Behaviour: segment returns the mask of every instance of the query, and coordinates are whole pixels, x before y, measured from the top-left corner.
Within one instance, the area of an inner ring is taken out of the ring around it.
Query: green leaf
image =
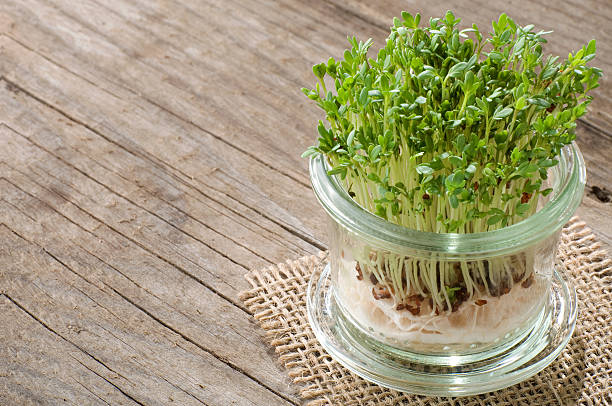
[[[454,303],[456,299],[455,296],[455,292],[461,290],[461,288],[459,287],[455,287],[451,288],[447,286],[445,286],[445,290],[448,297],[451,303]]]
[[[463,171],[458,171],[447,176],[444,181],[445,186],[449,191],[453,192],[461,188],[465,185],[465,177]]]
[[[498,53],[500,52],[493,51],[488,54],[488,57],[492,62],[497,63],[501,62],[504,58],[502,54]]]
[[[367,105],[368,99],[368,92],[367,88],[364,87],[361,91],[359,97],[359,104],[364,107]]]
[[[457,151],[463,152],[464,146],[465,148],[466,139],[464,134],[459,134],[456,139],[456,145]]]
[[[347,168],[342,166],[337,166],[328,171],[328,175],[332,176],[334,175],[341,174],[343,178],[346,173]]]
[[[549,101],[541,97],[530,97],[532,98],[527,98],[527,100],[530,104],[534,104],[541,107],[546,108],[550,107],[550,105],[551,105]]]
[[[494,120],[500,120],[512,114],[513,110],[511,107],[506,107],[496,112],[493,117]]]
[[[316,147],[309,147],[307,150],[302,153],[301,157],[304,158],[320,154]]]
[[[319,133],[320,136],[324,139],[325,139],[329,138],[330,134],[329,132],[325,127],[322,121],[319,121],[319,123],[317,129]]]
[[[516,147],[512,150],[511,157],[512,162],[516,164],[520,159],[521,157],[521,153],[518,147]]]
[[[505,216],[498,214],[496,215],[490,216],[487,220],[487,225],[493,225],[500,222],[503,218]]]
[[[402,11],[401,14],[402,17],[407,24],[405,25],[407,26],[411,28],[413,28],[412,27],[414,23],[414,19],[412,15],[408,12],[406,11]]]
[[[352,158],[354,161],[362,165],[366,164],[367,162],[367,160],[363,155],[355,154]]]
[[[540,161],[539,160],[538,165],[541,167],[545,168],[552,167],[558,164],[559,161],[555,159],[544,159]]]
[[[426,175],[432,174],[434,171],[430,166],[423,164],[416,166],[416,170],[419,174]]]
[[[498,146],[500,146],[505,143],[508,137],[508,135],[507,131],[502,131],[495,133],[494,138],[495,141]]]
[[[464,90],[466,93],[470,91],[471,91],[474,86],[474,75],[472,71],[467,71],[465,77],[464,82],[464,86],[465,86]]]
[[[528,211],[530,207],[529,203],[520,203],[516,206],[516,210],[515,211],[517,215],[522,216]]]
[[[371,163],[372,162],[374,162],[379,155],[382,149],[381,145],[377,145],[370,151],[369,155]]]
[[[376,183],[380,183],[381,182],[379,176],[375,173],[372,172],[368,174],[367,177],[369,179]]]
[[[453,166],[458,167],[462,167],[463,165],[463,159],[457,156],[450,156],[449,159],[450,162]]]
[[[352,146],[354,138],[355,138],[356,131],[353,129],[350,133],[348,137],[347,138],[347,146],[350,147]]]
[[[442,161],[439,157],[435,157],[432,161],[428,163],[428,166],[432,168],[435,171],[439,170],[444,168],[444,165]]]
[[[431,70],[424,70],[417,75],[417,79],[420,81],[422,81],[430,79],[434,77],[435,75],[435,73]]]
[[[312,69],[315,76],[321,80],[322,80],[325,75],[326,71],[326,65],[323,63],[315,65],[314,65]]]
[[[588,44],[586,48],[585,56],[587,56],[594,55],[596,51],[596,40],[594,39],[592,39]]]
[[[448,70],[447,78],[455,78],[462,77],[463,73],[467,66],[467,62],[459,62],[451,67],[449,71]]]
[[[546,189],[539,192],[544,196],[546,196],[552,192],[554,190],[551,188],[547,188],[549,189]]]
[[[525,37],[523,36],[522,35],[514,45],[513,48],[513,53],[516,54],[520,54],[523,50],[525,43]]]

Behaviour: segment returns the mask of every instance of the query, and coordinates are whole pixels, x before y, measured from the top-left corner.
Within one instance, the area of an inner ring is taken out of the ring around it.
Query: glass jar
[[[351,336],[353,342],[406,361],[430,365],[455,366],[466,365],[496,357],[519,345],[535,330],[551,322],[551,287],[555,266],[556,250],[562,226],[568,221],[582,200],[586,177],[584,162],[578,147],[574,143],[562,149],[558,165],[550,169],[545,186],[554,189],[546,198],[541,197],[535,214],[516,224],[494,231],[469,234],[437,233],[415,231],[389,222],[365,210],[350,197],[335,177],[327,174],[328,166],[323,156],[313,157],[310,163],[311,180],[315,194],[329,216],[329,292],[335,304],[332,309],[334,320],[344,326],[343,334]],[[313,312],[309,309],[312,323]]]

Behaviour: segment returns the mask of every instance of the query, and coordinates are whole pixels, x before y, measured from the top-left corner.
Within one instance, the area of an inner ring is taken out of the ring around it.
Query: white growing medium
[[[535,317],[546,296],[547,284],[545,278],[535,277],[534,282],[527,289],[517,284],[506,294],[496,297],[489,294],[484,294],[465,301],[456,312],[443,312],[437,315],[425,300],[422,305],[421,312],[418,316],[406,310],[396,311],[399,301],[394,297],[376,300],[372,293],[372,284],[365,280],[357,280],[354,269],[355,262],[343,260],[338,276],[338,282],[340,297],[343,304],[362,325],[372,328],[376,333],[401,342],[432,344],[458,344],[489,343],[526,324],[529,317]],[[478,305],[477,300],[486,300],[486,304]]]

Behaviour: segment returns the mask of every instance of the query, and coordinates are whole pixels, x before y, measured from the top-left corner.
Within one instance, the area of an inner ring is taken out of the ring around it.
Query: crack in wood
[[[7,125],[7,127],[17,134],[25,139],[33,145],[44,151],[66,165],[110,192],[112,194],[120,197],[134,206],[163,222],[180,232],[199,242],[224,258],[246,270],[250,270],[248,266],[238,262],[226,254],[218,250],[206,242],[190,233],[183,230],[154,212],[151,211],[123,195],[115,191],[72,164],[66,161],[60,156],[33,141],[28,137],[15,130],[11,126]],[[56,178],[51,174],[47,174],[60,181],[62,180]],[[186,260],[190,260],[192,262],[189,258],[185,257]],[[73,185],[66,185],[71,187]]]
[[[111,290],[145,314],[169,330],[173,332],[188,342],[192,344],[216,358],[238,372],[243,374],[251,379],[258,384],[264,387],[285,400],[297,406],[298,405],[294,400],[282,393],[275,390],[252,375],[230,361],[203,346],[183,333],[176,329],[157,317],[147,310],[133,301],[129,298],[118,291],[111,286],[108,286]]]
[[[288,178],[302,186],[309,189],[310,185],[302,180],[272,165],[266,161],[238,146],[232,143],[223,137],[176,113],[164,106],[129,87],[123,84],[112,81],[113,84],[135,95],[154,106],[183,122],[189,124],[219,141],[270,169]],[[5,36],[16,42],[30,51],[42,57],[49,62],[65,70],[98,88],[115,97],[120,98],[112,93],[105,90],[98,85],[84,77],[63,66],[54,60],[42,54],[16,39],[12,36],[5,34],[0,34]],[[90,26],[86,25],[86,27],[112,43],[110,39]],[[145,62],[141,62],[146,66],[154,70],[159,71],[156,67]],[[68,18],[73,19],[73,17],[58,10]],[[23,90],[19,86],[13,89]],[[73,121],[78,122],[74,118]],[[80,23],[78,20],[74,20]]]
[[[76,245],[78,246],[90,255],[98,260],[121,275],[136,286],[136,287],[149,294],[161,302],[167,304],[170,308],[183,316],[191,322],[196,323],[198,322],[192,318],[187,314],[171,305],[167,303],[161,298],[155,294],[134,281],[122,272],[117,268],[102,258],[93,253],[86,248],[81,245],[77,243]],[[248,338],[242,335],[241,335],[239,331],[234,331],[239,335],[247,341],[252,341]],[[114,291],[116,290],[112,286],[107,284],[103,282],[105,286]],[[247,312],[250,316],[252,314]]]
[[[0,200],[4,202],[23,214],[25,216],[31,220],[36,223],[37,221],[27,213],[22,210],[21,209],[10,202],[3,198],[0,198]],[[0,177],[0,179],[2,179],[6,180],[6,178],[4,177]],[[2,163],[3,164],[7,166],[9,165]]]
[[[270,387],[266,384],[230,361],[203,346],[192,339],[166,323],[138,304],[121,293],[112,286],[105,284],[108,288],[140,312],[167,330],[205,352],[235,371],[243,375],[268,391],[292,404],[297,405],[297,403],[289,397]],[[6,294],[7,298],[50,331],[76,347],[87,355],[103,365],[116,375],[130,382],[128,378],[114,370],[78,345],[66,338],[35,316],[22,305],[18,301]],[[64,268],[90,285],[98,289],[97,285],[87,279],[62,260],[34,241],[30,241],[9,227],[8,230],[19,238],[38,248]],[[157,377],[163,380],[173,387],[190,396],[202,404],[207,404],[193,394],[171,382],[163,376],[156,374]],[[76,361],[95,374],[111,384],[114,384],[108,380],[73,356],[68,354]],[[67,284],[74,288],[91,300],[90,296],[86,294],[80,289],[69,283]],[[101,308],[106,308],[95,301]],[[132,346],[126,343],[128,347],[133,348]],[[101,326],[106,332],[108,330]],[[135,359],[131,362],[138,362]]]
[[[238,308],[244,312],[250,314],[244,305],[240,302],[233,302],[230,298],[208,284],[182,267],[165,258],[159,254],[149,249],[144,245],[114,228],[92,214],[75,204],[57,191],[48,189],[17,169],[7,165],[12,169],[18,172],[43,189],[60,197],[72,205],[80,211],[86,214],[98,222],[104,225],[117,234],[134,244],[148,253],[156,257],[171,266],[175,268],[188,277],[192,279],[232,305]],[[22,188],[7,178],[1,178],[25,194],[40,202],[79,228],[97,238],[101,238],[93,233],[60,212],[52,206]]]
[[[148,161],[157,166],[162,168],[166,166],[188,179],[193,179],[192,177],[165,161],[159,160],[144,151],[139,152],[131,150],[125,146],[113,140],[94,128],[70,115],[46,101],[42,99],[3,76],[0,76],[0,80],[2,80],[9,85],[68,119],[82,126],[110,143],[132,155]],[[263,212],[258,209],[236,199],[227,193],[209,184],[203,184],[207,187],[229,198],[233,201],[241,205],[254,212],[258,215],[275,224],[296,237],[315,247],[320,250],[326,250],[326,246],[308,235]],[[184,184],[197,190],[206,197],[225,207],[229,210],[239,215],[246,220],[253,221],[246,216],[225,205],[217,199],[204,193],[199,189],[188,183],[183,181]],[[29,140],[29,139],[11,127],[11,130]],[[5,123],[4,125],[9,126]]]
[[[577,122],[586,127],[590,130],[604,136],[609,139],[612,140],[612,131],[609,131],[602,128],[590,122],[583,118],[579,118],[578,117]]]
[[[110,406],[110,403],[109,403],[98,395],[92,391],[78,380],[74,378],[72,379],[79,385],[85,389],[85,390],[93,395],[99,399],[106,404]],[[73,356],[72,358],[76,360]],[[81,365],[83,365],[82,362]],[[77,361],[78,363],[78,360]]]
[[[164,377],[163,376],[159,376],[159,377],[173,387],[186,394],[196,400],[201,404],[206,405],[206,403],[193,394],[180,387],[169,381]]]
[[[75,347],[81,352],[108,370],[121,377],[121,375],[119,374],[96,357],[89,353],[81,347],[57,332],[37,317],[18,302],[6,293],[0,293],[16,306],[41,325],[56,336]],[[78,362],[86,368],[104,380],[111,385],[125,396],[134,402],[142,406],[146,406],[145,405],[133,397],[118,385],[112,382],[75,358],[73,357]],[[9,228],[10,231],[20,238],[25,240],[24,238]]]
[[[112,173],[130,183],[134,184],[140,188],[140,189],[145,191],[181,214],[194,221],[213,233],[218,235],[231,241],[236,245],[241,247],[272,265],[275,263],[242,243],[232,238],[231,236],[220,233],[199,219],[193,216],[172,203],[163,198],[139,182],[135,182],[125,177],[121,174],[106,166],[99,162],[94,158],[88,155],[86,155],[90,160],[109,172]],[[34,145],[39,146],[28,137],[21,135]],[[127,198],[117,192],[113,192],[117,195],[132,203]],[[64,159],[57,155],[52,154],[62,162],[67,163]],[[177,226],[176,227],[184,233],[191,236],[190,234]],[[107,189],[112,190],[110,186],[106,185]],[[221,252],[216,250],[214,251],[219,253]],[[146,209],[148,212],[153,213],[147,209]],[[167,222],[171,224],[170,221]]]

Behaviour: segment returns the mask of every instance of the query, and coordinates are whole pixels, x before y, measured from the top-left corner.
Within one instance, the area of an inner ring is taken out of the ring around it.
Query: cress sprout
[[[557,164],[559,151],[575,139],[576,120],[584,115],[591,98],[588,93],[597,86],[602,70],[586,65],[595,55],[595,39],[565,60],[543,54],[544,31],[536,32],[533,25],[521,27],[504,14],[492,23],[493,32],[486,39],[476,25],[460,30],[459,20],[449,10],[443,18],[431,18],[428,26],[420,27],[420,15],[403,12],[401,19],[395,18],[385,45],[373,59],[367,56],[373,40],[358,42],[353,36],[342,60],[331,59],[312,68],[318,82],[314,88],[301,90],[325,111],[327,125],[319,120],[317,145],[308,148],[303,157],[324,153],[331,168],[329,174],[338,176],[347,192],[365,209],[391,222],[420,231],[451,233],[487,232],[517,223],[535,212],[539,198],[552,191],[544,186],[549,169]],[[498,296],[520,281],[523,285],[531,274],[524,254],[498,261],[439,263],[372,252],[363,254],[357,264],[358,274],[366,271],[375,285],[394,295],[403,306],[415,295],[432,298],[432,310],[450,310],[459,302],[486,292]]]
[[[459,20],[449,11],[443,19],[432,18],[428,27],[419,27],[420,16],[402,12],[402,21],[396,18],[389,37],[375,59],[366,57],[373,40],[362,42],[349,38],[352,48],[344,52],[344,60],[314,65],[313,70],[319,81],[314,89],[301,89],[325,111],[329,129],[320,120],[318,145],[309,148],[303,155],[326,154],[332,167],[330,174],[340,174],[346,188],[359,204],[370,211],[392,222],[421,231],[466,233],[488,231],[512,224],[535,212],[538,194],[547,194],[550,190],[541,188],[549,167],[556,165],[560,149],[575,139],[576,119],[584,115],[591,97],[586,94],[598,85],[601,70],[586,65],[595,55],[595,39],[560,63],[558,57],[543,57],[544,31],[535,32],[532,25],[521,27],[504,14],[493,22],[493,34],[485,40],[476,25],[460,31],[457,27]],[[335,92],[326,87],[325,76],[333,80]]]

